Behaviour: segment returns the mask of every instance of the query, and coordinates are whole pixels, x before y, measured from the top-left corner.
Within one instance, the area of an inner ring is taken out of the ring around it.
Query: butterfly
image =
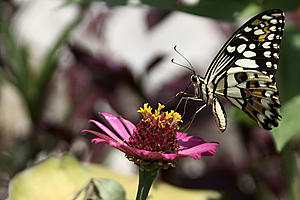
[[[207,105],[212,105],[212,109],[214,117],[219,128],[222,132],[225,131],[227,124],[227,117],[221,100],[225,100],[245,112],[249,117],[257,122],[259,126],[270,131],[273,127],[277,127],[281,117],[279,96],[274,75],[276,73],[279,61],[279,50],[284,28],[284,14],[281,10],[273,9],[261,13],[252,18],[239,28],[224,45],[213,60],[203,78],[196,73],[189,61],[191,68],[184,66],[192,71],[191,82],[194,87],[194,94],[190,97],[182,97],[180,101],[184,99],[189,100],[204,101],[205,104],[197,110],[194,116],[203,108]],[[176,51],[181,55],[174,46]]]

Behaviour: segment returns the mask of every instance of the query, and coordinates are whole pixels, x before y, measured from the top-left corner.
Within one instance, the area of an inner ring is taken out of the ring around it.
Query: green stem
[[[147,197],[154,179],[156,179],[155,178],[157,174],[158,170],[159,169],[155,168],[149,170],[142,167],[139,167],[139,183],[138,190],[136,198],[136,200],[146,200]]]

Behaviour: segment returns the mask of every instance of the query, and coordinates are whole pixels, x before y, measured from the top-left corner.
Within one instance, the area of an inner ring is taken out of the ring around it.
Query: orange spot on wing
[[[259,36],[258,41],[260,42],[264,42],[266,37],[269,35],[270,31],[268,30],[269,26],[269,23],[267,22],[265,22],[265,26],[266,25],[263,30],[264,30],[265,34]]]
[[[254,95],[258,96],[263,97],[263,91],[265,90],[255,89],[252,93],[252,95]]]
[[[247,110],[246,114],[253,120],[257,122],[258,121],[253,114],[252,114],[254,110],[252,106],[248,103],[247,102],[247,106],[245,108],[246,112]]]
[[[251,25],[258,25],[262,23],[262,21],[258,19],[257,19],[251,23],[253,24]]]

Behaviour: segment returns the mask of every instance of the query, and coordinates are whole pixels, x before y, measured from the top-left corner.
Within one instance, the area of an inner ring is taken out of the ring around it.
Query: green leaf
[[[168,10],[181,11],[196,15],[210,17],[215,19],[230,20],[232,20],[231,21],[235,19],[235,15],[238,14],[247,7],[250,3],[249,1],[229,0],[200,0],[197,4],[193,5],[184,4],[182,3],[178,3],[181,1],[171,0],[166,0],[162,1],[158,0],[141,0],[142,3],[162,8]]]
[[[280,9],[284,11],[289,11],[294,10],[300,5],[300,1],[294,0],[274,0],[270,1],[263,1],[263,5],[262,6],[264,10],[278,8],[276,9]]]
[[[95,0],[68,0],[64,2],[60,7],[62,8],[75,4],[88,4],[92,2],[93,1]]]
[[[126,0],[102,0],[100,1],[106,2],[108,6],[118,6],[127,5],[128,3],[128,1]]]
[[[29,80],[28,76],[29,72],[28,52],[27,48],[17,43],[14,33],[11,26],[11,19],[7,16],[2,4],[0,2],[0,42],[2,49],[3,53],[2,58],[4,62],[4,68],[7,70],[2,74],[7,76],[6,79],[15,81],[11,81],[23,94],[26,89]]]
[[[91,3],[93,1],[99,1],[104,2],[109,6],[113,7],[114,6],[121,6],[126,5],[128,4],[128,0],[70,0],[66,1],[63,5],[64,6],[66,6],[77,3],[82,4]]]
[[[278,70],[277,80],[279,88],[281,100],[284,102],[299,94],[300,92],[300,78],[299,80],[300,69],[299,65],[300,61],[300,31],[299,27],[291,23],[286,26],[283,34],[283,38],[280,50],[280,60]]]
[[[300,114],[299,110],[300,106],[300,95],[297,95],[299,96],[295,97],[286,103],[281,109],[282,119],[279,125],[279,127],[273,129],[272,132],[273,137],[275,142],[276,148],[280,152],[288,142],[295,136],[300,133],[300,122],[299,124]]]

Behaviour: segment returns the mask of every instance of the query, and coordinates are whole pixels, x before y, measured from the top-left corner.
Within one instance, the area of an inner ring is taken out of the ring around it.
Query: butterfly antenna
[[[177,46],[175,44],[174,48],[175,52],[179,54],[189,65],[191,67],[189,69],[195,73],[195,70],[193,66],[189,60],[181,53],[177,50]]]
[[[186,66],[181,64],[174,61],[174,58],[172,58],[171,61],[172,63],[184,68],[185,68],[193,72],[194,73],[196,72],[192,69]]]

